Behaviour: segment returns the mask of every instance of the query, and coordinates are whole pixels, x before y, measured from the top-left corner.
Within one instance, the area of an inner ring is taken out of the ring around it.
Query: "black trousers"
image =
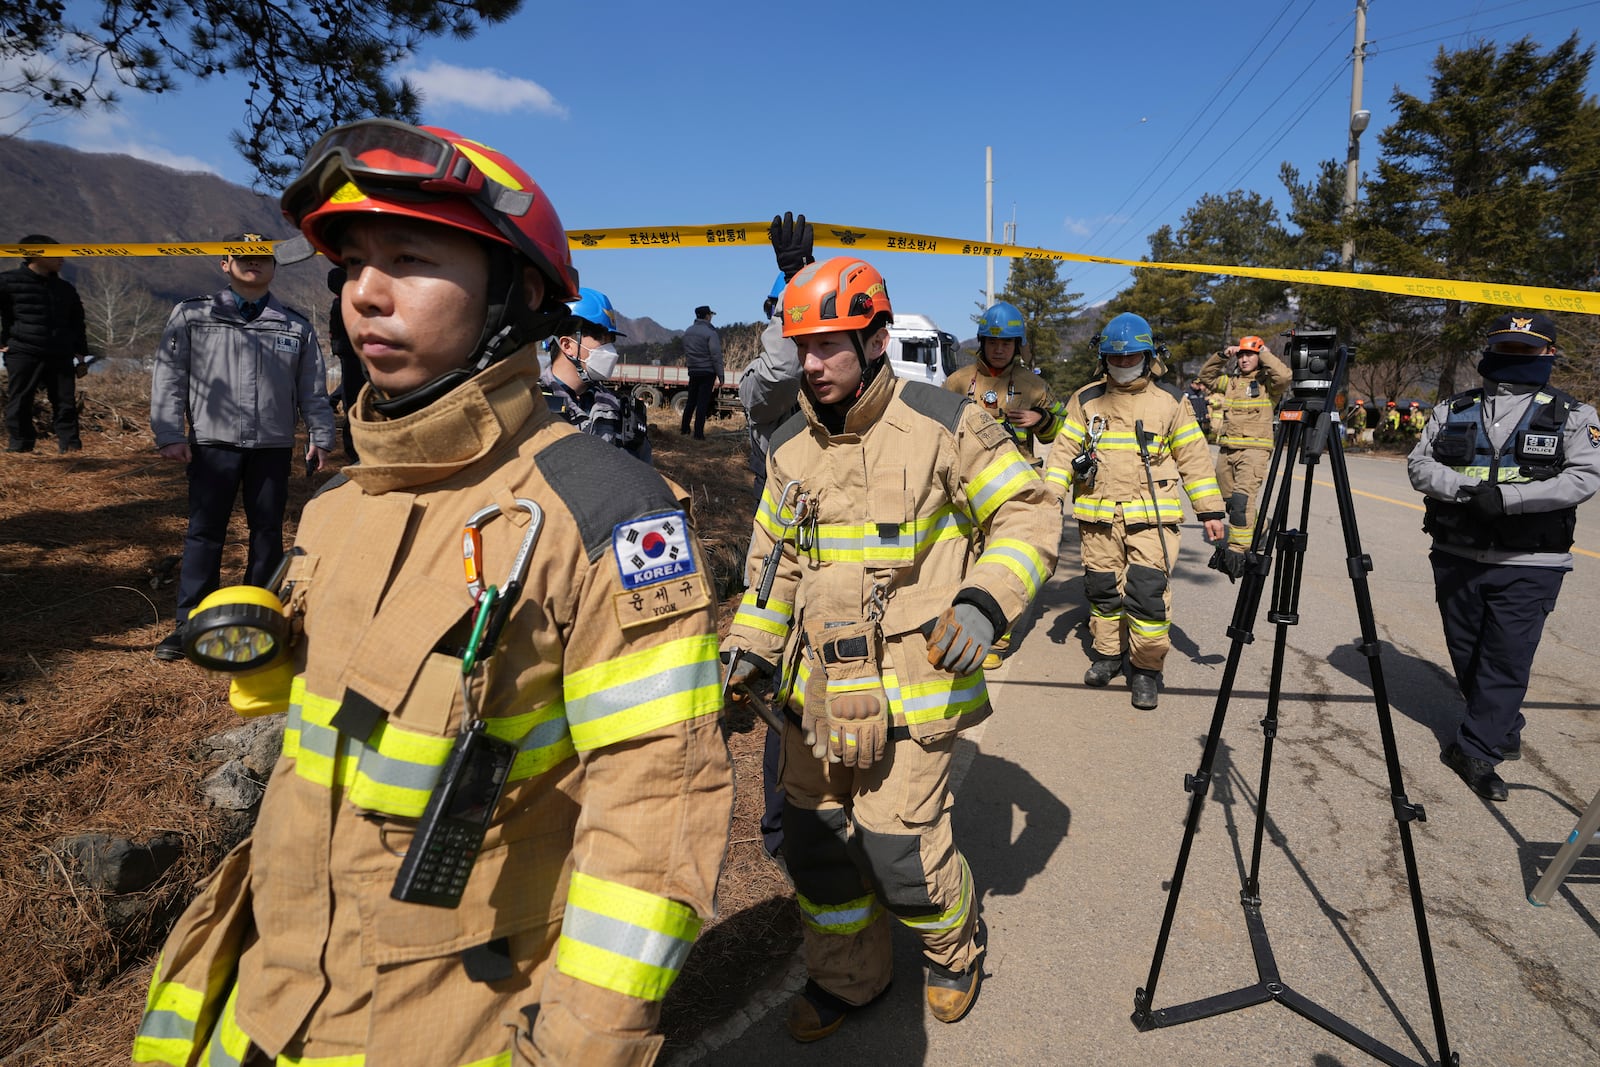
[[[690,373],[687,393],[688,401],[684,410],[680,433],[690,433],[691,417],[693,421],[693,437],[704,438],[704,426],[710,410],[716,379],[714,374]]]
[[[219,445],[191,445],[191,460],[188,466],[189,490],[189,523],[185,538],[178,588],[177,620],[182,623],[199,602],[219,587],[221,560],[234,503],[242,491],[249,534],[244,584],[265,586],[283,557],[282,528],[286,507],[292,448],[249,449]]]
[[[41,387],[45,389],[52,411],[53,429],[60,446],[77,446],[81,444],[78,412],[76,403],[74,370],[71,356],[47,356],[20,350],[14,345],[3,355],[9,386],[5,409],[5,420],[10,446],[17,448],[31,448],[35,445],[34,396]]]
[[[1531,668],[1546,618],[1554,608],[1566,572],[1552,568],[1485,564],[1436,550],[1430,553],[1444,635],[1458,683],[1466,702],[1466,715],[1455,737],[1465,754],[1496,764],[1501,762],[1501,752],[1518,746],[1525,719],[1521,711],[1531,673]]]

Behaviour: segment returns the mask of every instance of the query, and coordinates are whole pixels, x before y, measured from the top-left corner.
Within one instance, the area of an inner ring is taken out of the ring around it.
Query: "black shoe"
[[[1475,793],[1488,800],[1502,802],[1507,801],[1508,791],[1506,784],[1495,771],[1493,765],[1483,760],[1467,755],[1455,741],[1440,753],[1441,762],[1452,769]]]
[[[1134,667],[1130,675],[1131,698],[1133,707],[1143,710],[1157,709],[1161,675],[1159,671],[1146,670]]]
[[[1502,761],[1520,761],[1522,756],[1520,741],[1514,745],[1501,752],[1501,757]]]
[[[1124,665],[1122,657],[1110,659],[1100,659],[1093,662],[1086,672],[1084,678],[1084,684],[1093,687],[1103,687],[1109,684],[1111,680],[1123,673]]]
[[[182,636],[182,627],[178,626],[156,646],[153,653],[156,659],[167,662],[177,661],[185,658]]]
[[[11,453],[24,453],[33,451],[35,445],[30,442],[26,443],[12,442],[6,447],[6,452]]]
[[[82,446],[81,442],[60,442],[58,446],[59,452],[63,454],[74,452],[82,451]]]

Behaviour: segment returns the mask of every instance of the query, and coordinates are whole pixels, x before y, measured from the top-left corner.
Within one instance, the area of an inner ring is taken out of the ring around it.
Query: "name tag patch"
[[[1532,457],[1551,457],[1556,454],[1559,441],[1559,436],[1551,434],[1542,434],[1528,433],[1523,436],[1521,453],[1525,456]]]
[[[300,350],[300,342],[299,337],[293,334],[281,334],[275,338],[275,350],[280,353],[284,353],[297,356]]]
[[[698,569],[689,543],[687,518],[682,510],[675,510],[619,524],[614,527],[613,548],[623,586],[627,591],[695,573]]]

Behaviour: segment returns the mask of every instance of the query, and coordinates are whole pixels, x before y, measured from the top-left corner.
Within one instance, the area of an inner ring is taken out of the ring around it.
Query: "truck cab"
[[[910,313],[896,313],[889,330],[887,357],[897,376],[938,386],[963,363],[955,337],[939,329],[928,316]]]

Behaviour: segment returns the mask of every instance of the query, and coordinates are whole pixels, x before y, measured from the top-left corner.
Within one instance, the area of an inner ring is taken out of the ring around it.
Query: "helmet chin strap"
[[[474,356],[465,366],[453,369],[411,390],[390,397],[374,387],[373,409],[385,418],[400,418],[422,410],[470,379],[525,345],[529,335],[536,338],[551,332],[558,315],[551,312],[519,316],[514,309],[521,290],[521,276],[517,269],[518,257],[507,248],[497,246],[489,249],[490,259],[489,300],[484,325]]]

